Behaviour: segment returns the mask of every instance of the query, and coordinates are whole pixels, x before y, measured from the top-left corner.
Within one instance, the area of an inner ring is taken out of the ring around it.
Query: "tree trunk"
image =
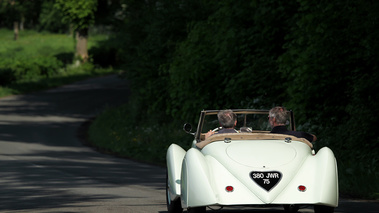
[[[21,15],[21,19],[19,28],[21,32],[22,31],[24,30],[24,25],[25,19],[24,15]]]
[[[77,41],[76,48],[76,55],[81,59],[83,63],[88,61],[89,56],[88,55],[87,45],[88,37],[88,29],[81,29],[76,32],[76,43]]]
[[[14,40],[18,40],[19,34],[19,24],[16,20],[14,23]]]

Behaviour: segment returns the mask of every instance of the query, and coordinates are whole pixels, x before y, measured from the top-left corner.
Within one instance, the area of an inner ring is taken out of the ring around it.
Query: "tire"
[[[286,213],[297,213],[299,209],[299,206],[295,205],[283,205],[284,209]]]
[[[189,208],[187,209],[187,213],[206,213],[206,207],[204,206],[202,207],[195,207]]]
[[[314,212],[317,213],[333,213],[334,211],[334,207],[327,206],[321,205],[315,205],[314,208]]]
[[[166,171],[166,201],[168,212],[169,213],[181,213],[183,212],[183,208],[181,206],[181,202],[180,198],[174,199],[176,200],[171,200],[169,194],[168,176],[168,174]]]

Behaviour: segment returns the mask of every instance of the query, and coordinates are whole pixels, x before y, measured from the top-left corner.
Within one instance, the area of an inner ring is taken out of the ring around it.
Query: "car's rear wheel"
[[[299,206],[295,205],[283,205],[284,209],[286,213],[297,213],[299,209]]]
[[[314,208],[314,212],[317,213],[333,213],[334,211],[334,207],[327,206],[321,205],[315,205]]]
[[[183,212],[183,208],[181,206],[181,202],[180,198],[174,199],[176,200],[171,200],[169,192],[168,175],[168,173],[166,173],[166,201],[168,212],[169,213],[181,213]]]
[[[204,213],[206,212],[206,208],[205,206],[203,207],[196,207],[188,208],[187,211],[189,213]]]

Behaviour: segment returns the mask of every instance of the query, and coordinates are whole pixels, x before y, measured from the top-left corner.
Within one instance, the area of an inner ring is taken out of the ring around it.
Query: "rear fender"
[[[211,186],[210,179],[210,171],[206,159],[202,153],[196,148],[192,148],[188,150],[182,164],[181,193],[182,208],[202,206],[206,206],[213,203],[216,203],[217,199],[216,200],[215,194]]]
[[[318,204],[336,207],[338,206],[339,189],[338,184],[338,176],[337,163],[334,155],[331,149],[327,147],[323,147],[323,148],[319,150],[316,156],[318,164],[317,169],[317,177],[316,182],[318,186],[319,192]]]
[[[328,147],[323,147],[315,156],[309,156],[292,180],[275,200],[273,203],[278,204],[316,204],[334,207],[338,206],[338,177],[336,160],[332,151]],[[301,191],[297,188],[301,185],[306,187],[306,191]]]
[[[170,194],[169,195],[171,199],[172,201],[181,195],[180,183],[181,185],[181,176],[182,164],[186,151],[182,148],[179,146],[175,144],[171,144],[168,149],[167,151],[166,158],[167,169],[168,175],[168,182],[169,190]]]

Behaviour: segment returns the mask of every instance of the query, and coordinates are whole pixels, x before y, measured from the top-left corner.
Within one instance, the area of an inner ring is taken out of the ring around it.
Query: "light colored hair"
[[[285,107],[278,106],[273,108],[269,111],[269,117],[274,118],[275,118],[277,124],[286,124],[286,123],[288,119],[288,112]]]
[[[220,125],[224,128],[233,128],[235,124],[235,122],[237,118],[236,114],[231,110],[229,109],[227,110],[223,110],[219,111],[217,115]]]

